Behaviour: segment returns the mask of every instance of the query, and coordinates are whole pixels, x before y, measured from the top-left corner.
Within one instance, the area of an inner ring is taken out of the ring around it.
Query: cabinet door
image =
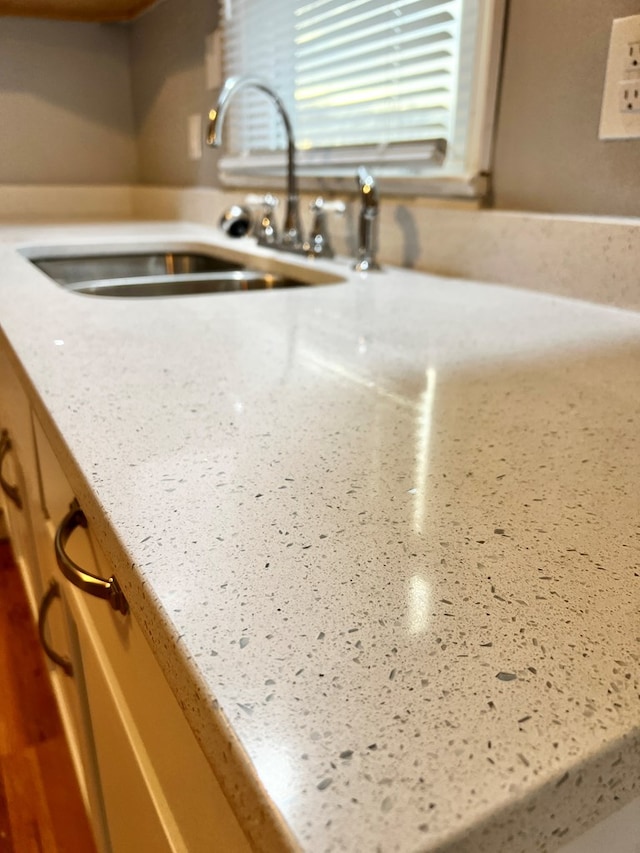
[[[76,621],[88,629],[87,647],[82,643],[90,705],[96,708],[96,719],[101,713],[98,706],[107,706],[101,697],[100,679],[110,687],[117,713],[103,723],[105,732],[119,724],[127,732],[128,748],[134,753],[138,771],[129,770],[124,774],[125,761],[114,763],[115,749],[94,727],[98,754],[104,752],[101,776],[110,830],[115,831],[115,822],[123,823],[122,834],[133,831],[135,812],[123,810],[119,804],[131,781],[137,786],[140,776],[144,777],[148,797],[156,809],[170,849],[201,853],[250,853],[250,847],[210,765],[204,755],[134,615],[130,613],[125,616],[109,607],[105,601],[75,591],[70,603],[77,608]],[[95,541],[93,548],[99,575],[109,578],[112,569]],[[88,663],[85,653],[90,639],[92,662]],[[96,675],[95,692],[89,682],[89,673]],[[148,845],[145,849],[157,849]]]
[[[15,559],[22,576],[32,610],[35,615],[43,590],[43,586],[33,542],[33,528],[31,516],[32,501],[37,492],[37,477],[29,403],[23,388],[8,355],[5,344],[0,340],[0,499]]]
[[[68,649],[67,654],[73,657],[74,677],[70,680],[54,665],[51,675],[63,716],[98,848],[103,853],[137,853],[148,850],[159,853],[188,849],[168,840],[164,815],[171,819],[171,811],[163,806],[160,790],[155,793],[150,769],[143,750],[135,748],[136,732],[107,656],[104,651],[90,616],[90,608],[97,608],[98,613],[108,619],[112,618],[108,602],[91,598],[71,585],[58,569],[54,544],[56,532],[75,497],[38,420],[34,416],[34,430],[41,481],[41,517],[35,541],[45,574],[59,585],[63,598],[51,607],[47,628],[51,643],[56,649]],[[98,574],[92,543],[86,529],[78,528],[65,544],[66,553],[77,564],[94,575]],[[128,620],[113,624],[126,631]]]
[[[57,527],[73,499],[73,493],[52,451],[37,417],[34,414],[32,427],[38,468],[38,499],[33,510],[35,548],[45,589],[49,589],[53,582],[59,590],[59,599],[52,603],[42,628],[45,642],[52,650],[70,660],[73,667],[73,674],[70,678],[60,667],[50,660],[48,664],[50,675],[85,805],[93,831],[97,849],[102,853],[112,853],[108,837],[93,734],[87,697],[84,668],[76,619],[69,604],[69,589],[57,566],[54,543]],[[70,544],[70,555],[80,563],[91,563],[93,558],[87,537],[79,535]]]
[[[67,598],[67,591],[64,585],[52,580],[43,600],[39,616],[39,626],[41,641],[46,651],[50,678],[56,698],[84,804],[92,827],[97,850],[101,853],[111,853],[106,841],[105,822],[101,796],[97,782],[97,769],[84,679],[83,664],[76,625]]]
[[[113,610],[107,601],[92,596],[72,585],[57,568],[52,544],[56,526],[66,514],[73,496],[71,489],[40,424],[34,421],[45,511],[47,535],[38,539],[43,555],[63,590],[71,612],[69,621],[77,635],[78,653],[96,765],[96,778],[105,818],[105,836],[112,853],[183,851],[191,853],[249,853],[250,848],[208,762],[198,744],[134,615]],[[86,572],[109,579],[113,571],[97,543],[92,540],[90,528],[77,527],[67,538],[65,548],[70,558]]]
[[[22,467],[18,458],[16,444],[10,432],[4,428],[0,433],[0,492],[2,496],[2,507],[9,537],[11,542],[14,559],[20,571],[32,611],[35,615],[43,591],[41,577],[37,562],[33,538],[33,528],[31,519],[27,489]]]
[[[76,615],[86,683],[87,694],[110,841],[113,853],[138,853],[143,850],[165,853],[187,850],[176,827],[134,719],[130,711],[99,635],[93,630],[85,593],[72,588],[69,592]],[[95,601],[102,607],[108,606],[104,601]]]

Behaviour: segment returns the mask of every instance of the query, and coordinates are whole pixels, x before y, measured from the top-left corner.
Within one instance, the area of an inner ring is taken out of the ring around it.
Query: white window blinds
[[[224,64],[226,76],[256,75],[276,89],[289,111],[295,134],[299,174],[353,175],[353,165],[363,161],[380,173],[400,176],[431,174],[446,178],[466,171],[474,97],[477,92],[476,69],[481,39],[479,7],[496,5],[489,0],[306,0],[222,0],[224,31]],[[282,172],[283,156],[269,153],[286,147],[280,120],[271,103],[262,95],[247,89],[228,112],[227,155],[220,166],[228,173],[263,174]]]

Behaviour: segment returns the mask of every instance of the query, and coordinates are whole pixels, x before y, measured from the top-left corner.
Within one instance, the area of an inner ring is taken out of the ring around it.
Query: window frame
[[[472,76],[473,84],[469,101],[471,107],[464,162],[453,168],[449,161],[450,149],[445,140],[427,140],[421,143],[397,144],[389,154],[385,145],[355,146],[333,150],[329,167],[324,161],[326,149],[295,150],[299,189],[303,191],[341,192],[353,190],[355,170],[358,164],[364,163],[372,170],[382,191],[397,195],[420,195],[455,199],[482,200],[490,191],[490,175],[505,19],[506,0],[479,0],[478,19]],[[270,188],[284,186],[286,167],[285,150],[239,155],[222,152],[218,161],[219,176],[223,186],[230,188]],[[381,156],[388,165],[395,160],[406,164],[419,163],[414,172],[403,174],[389,174],[390,168],[381,164]],[[425,146],[430,147],[430,157],[425,159]]]

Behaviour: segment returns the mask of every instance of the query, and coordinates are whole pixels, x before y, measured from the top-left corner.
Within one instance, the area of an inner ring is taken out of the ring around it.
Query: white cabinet
[[[22,575],[31,608],[34,612],[42,592],[41,583],[33,551],[33,541],[32,528],[26,496],[26,488],[24,475],[17,452],[15,431],[4,426],[0,431],[0,486],[2,497],[2,506],[8,533],[12,543],[13,555]]]
[[[37,473],[37,494],[33,509],[35,547],[46,596],[55,590],[55,595],[49,608],[40,607],[39,626],[42,644],[47,652],[49,671],[79,783],[99,853],[110,853],[107,828],[85,680],[85,670],[81,648],[80,631],[70,601],[70,590],[57,565],[54,543],[59,522],[66,513],[73,496],[35,414],[32,414],[32,425]],[[71,555],[80,563],[93,560],[89,539],[79,534],[70,546]],[[71,675],[55,659],[60,656],[67,660],[73,669]]]
[[[71,593],[72,604],[82,631],[81,644],[88,696],[107,820],[113,851],[137,853],[140,849],[161,851],[217,851],[233,853],[250,849],[222,792],[135,619],[112,611],[105,602],[73,589]]]
[[[15,560],[20,570],[32,610],[35,614],[43,592],[43,587],[33,543],[33,528],[30,509],[29,491],[34,485],[37,476],[33,462],[33,438],[28,400],[6,351],[0,346],[0,499],[8,533],[10,537]]]
[[[88,702],[107,821],[109,841],[113,850],[119,853],[135,853],[147,849],[159,853],[187,849],[179,840],[161,790],[126,699],[121,690],[101,638],[90,628],[91,619],[84,592],[72,589],[68,592],[73,600],[74,610],[80,614],[80,639]]]
[[[89,708],[86,691],[84,666],[80,646],[80,635],[69,601],[69,591],[60,583],[52,578],[47,595],[53,595],[50,608],[41,610],[39,625],[42,643],[48,655],[49,671],[84,803],[92,828],[95,842],[99,853],[110,853],[111,849],[108,843],[105,817]],[[56,658],[63,658],[61,664]]]
[[[90,748],[84,767],[90,814],[100,849],[115,853],[182,851],[190,853],[241,853],[251,850],[212,770],[194,736],[134,615],[111,607],[109,602],[78,589],[60,570],[54,549],[55,536],[75,497],[40,425],[34,418],[34,429],[45,517],[37,540],[42,562],[56,578],[68,610],[66,625],[73,635],[74,679],[81,686],[85,710],[84,737]],[[85,572],[97,578],[111,578],[111,567],[87,528],[80,525],[67,535],[57,538],[67,556]]]

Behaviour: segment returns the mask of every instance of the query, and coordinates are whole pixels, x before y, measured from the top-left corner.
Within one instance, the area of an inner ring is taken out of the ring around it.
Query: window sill
[[[387,174],[371,168],[381,193],[397,196],[414,196],[474,200],[481,202],[487,198],[490,190],[490,174],[454,175],[439,174],[435,175],[416,174],[403,176]],[[286,187],[286,178],[281,168],[270,170],[261,169],[237,171],[226,168],[226,161],[222,159],[219,165],[219,177],[223,188],[242,188],[253,191],[257,189],[284,191]],[[306,174],[298,171],[298,191],[314,193],[351,194],[356,191],[356,171],[355,166],[350,172],[339,175]],[[370,163],[363,159],[363,163],[369,167]]]

